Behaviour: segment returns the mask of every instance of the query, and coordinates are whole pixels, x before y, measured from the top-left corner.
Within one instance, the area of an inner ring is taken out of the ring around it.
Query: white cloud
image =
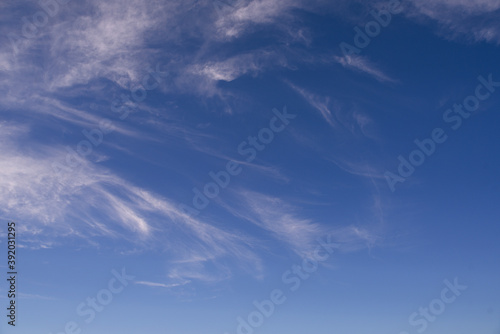
[[[288,81],[285,81],[291,88],[302,96],[312,107],[318,111],[326,122],[335,129],[337,134],[345,133],[347,129],[349,136],[362,137],[373,139],[378,139],[373,132],[374,124],[373,120],[365,113],[353,107],[346,108],[342,106],[340,102],[327,96],[320,96],[296,85]]]
[[[50,88],[70,87],[76,84],[84,84],[95,78],[108,78],[124,86],[128,85],[141,79],[140,74],[145,60],[153,56],[145,46],[146,33],[162,22],[159,13],[163,13],[162,7],[157,1],[149,2],[141,0],[128,1],[126,5],[118,1],[102,2],[91,2],[90,8],[82,14],[69,21],[64,21],[53,26],[51,30],[50,57],[51,61],[49,65]]]
[[[377,80],[381,82],[393,82],[391,83],[398,82],[385,73],[374,64],[365,56],[352,55],[350,56],[340,57],[336,56],[334,57],[335,61],[342,65],[343,67],[367,74],[371,76]]]
[[[276,238],[290,245],[291,249],[300,255],[304,255],[308,253],[313,246],[319,236],[324,235],[324,231],[320,225],[311,221],[310,219],[300,218],[294,213],[295,209],[280,199],[264,195],[259,193],[245,192],[243,195],[252,214],[255,218],[251,219],[253,223],[268,231],[272,232]]]
[[[175,80],[177,90],[196,92],[200,95],[205,96],[223,95],[217,87],[218,81],[232,81],[244,75],[250,75],[255,76],[273,66],[288,67],[288,62],[284,56],[270,49],[259,49],[248,53],[240,54],[220,60],[213,60],[199,61],[189,64],[184,64],[185,68],[184,72],[178,76]]]
[[[338,222],[330,221],[321,224],[310,219],[302,217],[297,213],[297,208],[282,199],[251,191],[239,191],[234,194],[239,204],[232,203],[225,206],[227,210],[231,212],[236,216],[242,218],[267,231],[276,239],[288,246],[286,247],[301,257],[310,256],[318,244],[318,239],[324,238],[328,235],[336,242],[342,245],[342,250],[347,252],[359,250],[374,245],[379,238],[365,228],[357,227],[351,224],[342,227]]]
[[[354,175],[366,177],[372,179],[376,179],[385,180],[383,170],[365,162],[355,161],[357,160],[346,158],[341,158],[337,157],[335,158],[328,158],[325,159],[333,163],[338,167],[344,171]]]
[[[223,16],[217,16],[212,1],[201,2],[197,1],[172,2],[133,0],[124,5],[119,1],[91,1],[69,4],[40,31],[40,36],[33,39],[22,39],[17,55],[0,51],[0,71],[5,71],[5,80],[0,79],[0,88],[4,87],[9,91],[2,104],[12,106],[26,100],[31,101],[31,97],[52,95],[67,96],[79,89],[80,85],[96,85],[105,79],[118,86],[113,88],[130,89],[139,84],[151,64],[162,63],[168,76],[160,89],[167,93],[184,93],[205,97],[217,96],[223,99],[227,96],[217,85],[220,80],[231,81],[245,74],[255,75],[271,66],[288,67],[290,55],[282,48],[277,48],[274,44],[238,55],[218,54],[219,45],[226,46],[226,36],[236,38],[262,24],[269,24],[279,28],[282,33],[278,39],[285,44],[294,43],[309,44],[311,40],[307,29],[290,13],[293,8],[302,8],[307,5],[296,0],[278,0],[242,1],[242,5],[234,7],[226,6]],[[199,39],[201,46],[197,51],[186,50],[186,39]],[[6,35],[13,32],[20,35],[20,25],[16,24],[11,30],[0,31]],[[97,96],[104,100],[109,99],[109,94],[101,94],[95,89]]]
[[[295,85],[289,82],[286,82],[289,86],[297,92],[310,104],[317,110],[318,110],[326,122],[332,126],[333,128],[337,128],[339,126],[338,122],[335,118],[334,114],[331,110],[330,106],[331,102],[329,97],[321,97],[311,93],[306,90]]]
[[[366,150],[366,142],[380,142],[376,124],[369,115],[362,111],[354,105],[347,107],[340,102],[332,98],[318,95],[313,93],[290,82],[286,82],[291,88],[302,96],[313,108],[317,110],[326,122],[334,129],[334,136],[339,138],[340,145],[330,144],[329,143],[327,153],[322,153],[325,157],[325,159],[333,163],[342,170],[351,174],[373,179],[384,179],[382,166],[379,166],[378,162],[371,159],[367,156],[360,155],[359,152]],[[316,143],[311,144],[308,140],[300,139],[299,140],[309,146],[318,148]]]
[[[144,281],[136,281],[135,284],[147,286],[152,287],[171,288],[178,287],[183,285],[189,283],[189,281],[186,281],[182,283],[175,283],[167,284],[154,282]]]
[[[500,43],[500,24],[497,19],[498,15],[497,11],[500,10],[500,2],[495,0],[477,0],[473,1],[463,0],[427,0],[423,1],[411,0],[410,5],[405,12],[410,17],[418,19],[429,19],[439,24],[439,34],[449,39],[466,38],[475,42],[483,41],[495,43]]]
[[[481,14],[494,11],[500,8],[500,3],[495,0],[476,0],[472,1],[466,0],[421,0],[417,1],[412,1],[412,3],[424,13],[429,16],[436,17],[446,9],[457,10],[461,12],[466,15]]]
[[[110,98],[109,80],[113,92],[141,82],[141,74],[160,57],[172,56],[165,67],[171,75],[163,86],[164,92],[180,92],[204,96],[219,95],[218,80],[231,81],[244,75],[255,75],[272,66],[289,67],[288,55],[272,47],[249,51],[241,55],[222,56],[213,50],[219,43],[240,37],[255,26],[272,24],[289,35],[283,40],[307,44],[311,41],[306,30],[292,25],[291,9],[305,7],[300,1],[268,0],[251,1],[213,22],[198,13],[193,2],[170,2],[135,0],[124,5],[121,1],[72,3],[71,11],[52,20],[44,29],[40,38],[25,40],[17,54],[0,53],[1,88],[7,91],[1,105],[6,108],[19,107],[33,123],[29,116],[49,116],[80,127],[96,124],[101,119],[96,114],[69,104],[67,99],[85,97],[82,88],[108,103]],[[60,143],[52,144],[37,141],[29,126],[3,122],[0,135],[0,149],[4,156],[0,164],[0,201],[5,204],[0,212],[4,216],[23,221],[26,247],[54,247],[54,241],[66,236],[78,236],[91,242],[97,236],[128,240],[144,247],[164,247],[169,249],[171,267],[167,276],[180,281],[191,279],[213,281],[230,277],[232,273],[228,266],[218,264],[217,260],[229,258],[240,262],[242,267],[258,276],[262,271],[262,261],[255,251],[256,240],[239,231],[225,231],[208,222],[189,217],[178,210],[175,202],[133,184],[109,170],[82,159],[80,165],[67,173],[54,173],[53,162],[64,163],[67,152]],[[243,210],[242,216],[268,232],[298,254],[306,254],[317,236],[323,233],[323,227],[294,213],[294,208],[280,199],[246,192],[245,196],[250,212]],[[326,121],[333,125],[339,121],[327,98],[321,99],[304,92],[304,96],[319,110]],[[347,228],[337,231],[339,237],[354,245],[367,238],[363,231]],[[200,51],[181,50],[185,37],[198,38],[204,36]],[[357,68],[383,81],[391,78],[360,61]],[[287,180],[279,171],[271,167],[248,165],[277,179]],[[116,132],[131,137],[142,137],[136,132],[116,124]],[[361,128],[370,122],[368,117],[357,115],[355,119]],[[160,43],[167,52],[152,48],[150,42]],[[160,283],[142,281],[138,284],[153,286]]]
[[[255,73],[262,69],[260,67],[256,62],[256,54],[249,54],[245,55],[240,55],[218,62],[209,62],[203,65],[199,64],[194,66],[193,72],[204,75],[210,79],[217,81],[222,80],[227,81],[231,81],[247,73]]]
[[[0,131],[0,150],[3,156],[0,162],[0,200],[3,204],[0,215],[22,223],[24,237],[22,242],[31,248],[52,246],[51,241],[63,241],[64,237],[74,236],[91,241],[96,236],[127,240],[142,247],[162,247],[170,251],[173,270],[181,277],[183,273],[192,277],[197,269],[197,277],[212,275],[209,270],[205,273],[202,268],[223,257],[230,258],[241,263],[241,267],[250,266],[259,267],[260,259],[250,248],[252,240],[242,235],[224,231],[210,224],[188,216],[179,209],[176,203],[144,189],[138,187],[105,169],[82,159],[79,166],[67,172],[56,173],[53,168],[54,161],[65,165],[67,151],[61,147],[51,147],[45,144],[30,142],[30,129],[26,126],[3,122]],[[30,146],[22,147],[29,142]],[[194,265],[196,270],[190,269]]]
[[[228,6],[225,8],[224,15],[221,15],[216,22],[217,31],[220,33],[222,38],[232,38],[239,37],[243,32],[256,25],[261,24],[276,24],[278,19],[283,20],[289,10],[297,5],[299,1],[289,0],[256,0],[246,2],[240,1],[242,4],[232,8]]]

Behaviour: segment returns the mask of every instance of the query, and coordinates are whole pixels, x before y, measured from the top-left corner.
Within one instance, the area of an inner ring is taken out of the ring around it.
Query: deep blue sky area
[[[500,2],[489,0],[387,0],[353,1],[346,0],[124,1],[8,0],[0,3],[0,206],[3,277],[7,277],[8,222],[16,222],[15,298],[6,280],[0,285],[1,333],[40,334],[174,333],[179,334],[364,334],[500,334],[499,243],[500,158],[498,154],[500,119]],[[15,302],[15,319],[7,316],[10,303]]]

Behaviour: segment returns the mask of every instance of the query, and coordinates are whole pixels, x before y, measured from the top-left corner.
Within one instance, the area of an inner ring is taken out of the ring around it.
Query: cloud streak
[[[492,0],[479,0],[475,1],[459,0],[454,0],[420,1],[412,0],[406,11],[407,16],[411,18],[416,19],[425,24],[428,20],[438,23],[439,27],[438,33],[442,36],[449,39],[465,39],[471,42],[488,42],[498,44],[500,43],[500,24],[497,19],[500,8],[500,2]]]
[[[311,219],[300,216],[296,207],[282,199],[264,194],[245,190],[235,191],[236,202],[225,205],[226,210],[239,217],[268,232],[274,239],[279,240],[281,245],[286,245],[289,250],[301,257],[309,257],[317,245],[318,239],[330,234],[333,240],[342,245],[342,250],[348,252],[357,251],[374,245],[379,238],[368,229],[348,224],[344,226],[335,221],[323,222],[315,222]]]
[[[136,281],[135,284],[142,285],[150,287],[155,287],[166,288],[168,289],[181,286],[185,284],[189,283],[189,281],[187,281],[183,283],[179,283],[167,284],[154,282],[144,281]]]
[[[367,74],[375,79],[380,82],[385,82],[394,83],[399,82],[395,79],[394,79],[385,73],[374,64],[365,56],[352,55],[343,57],[336,56],[334,57],[335,61],[342,65],[343,67],[359,72]]]
[[[205,263],[225,256],[246,263],[259,263],[259,258],[248,248],[252,243],[250,238],[230,233],[188,216],[179,210],[176,203],[156,194],[136,186],[105,169],[85,160],[78,167],[67,173],[55,173],[51,163],[65,160],[65,149],[57,147],[50,147],[40,143],[33,145],[27,150],[21,150],[20,146],[27,141],[31,131],[28,127],[4,122],[1,129],[0,150],[3,156],[0,166],[0,201],[4,204],[1,211],[1,216],[23,221],[26,246],[32,248],[50,246],[53,240],[60,241],[61,237],[77,237],[92,242],[93,237],[105,237],[113,239],[125,239],[144,248],[163,247],[172,251],[172,261],[181,267],[186,263],[194,264]],[[164,238],[172,233],[177,236],[164,246]],[[203,275],[202,271],[198,271],[198,276]]]

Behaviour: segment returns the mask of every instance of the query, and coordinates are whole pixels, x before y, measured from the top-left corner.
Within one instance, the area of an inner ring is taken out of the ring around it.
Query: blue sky
[[[3,333],[177,333],[397,334],[500,333],[499,255],[499,195],[500,51],[500,2],[491,0],[375,1],[318,0],[162,1],[5,1],[0,4],[0,217],[4,221],[0,241],[6,249],[8,221],[16,221],[18,280],[16,329],[2,321]],[[0,285],[1,305],[8,305],[7,284]]]

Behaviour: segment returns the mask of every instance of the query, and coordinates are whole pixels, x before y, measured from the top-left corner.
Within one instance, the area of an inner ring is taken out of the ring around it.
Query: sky
[[[5,0],[0,5],[0,237],[4,283],[0,285],[1,333],[40,334],[120,333],[231,334],[391,334],[500,334],[499,202],[500,50],[500,2],[491,0],[366,0],[198,0],[176,1],[116,0],[103,1]],[[16,298],[9,297],[7,251],[9,222],[16,222]],[[15,326],[9,323],[7,307],[15,301]]]

